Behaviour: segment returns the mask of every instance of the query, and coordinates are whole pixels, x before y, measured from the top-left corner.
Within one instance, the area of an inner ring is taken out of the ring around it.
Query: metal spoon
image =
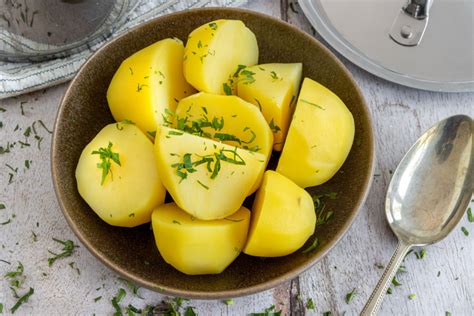
[[[463,115],[456,115],[443,120],[431,128],[422,135],[403,158],[392,177],[386,197],[386,215],[389,225],[398,239],[398,245],[383,275],[361,313],[363,315],[376,315],[389,286],[407,252],[414,246],[423,246],[437,242],[447,236],[463,216],[473,193],[474,171],[474,148],[473,144],[474,124],[470,117]]]

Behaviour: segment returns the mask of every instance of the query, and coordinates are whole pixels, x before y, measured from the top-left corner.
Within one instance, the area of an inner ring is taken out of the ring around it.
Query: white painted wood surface
[[[286,315],[320,315],[326,311],[332,311],[333,315],[355,315],[360,312],[382,272],[373,265],[388,262],[396,242],[384,218],[384,198],[391,174],[406,151],[422,132],[441,119],[459,113],[474,116],[474,93],[456,94],[426,92],[399,86],[377,78],[353,65],[339,55],[352,74],[364,93],[373,117],[377,151],[376,176],[366,203],[350,230],[340,242],[322,261],[293,281],[263,293],[236,299],[234,305],[228,306],[219,301],[189,301],[200,315],[243,315],[260,311],[274,304]],[[50,135],[36,124],[38,132],[44,139],[39,150],[34,139],[31,146],[23,149],[18,145],[8,154],[0,155],[0,203],[6,204],[6,210],[0,210],[0,223],[15,215],[11,224],[0,226],[0,259],[10,261],[11,265],[0,261],[0,275],[15,268],[18,260],[24,264],[27,278],[24,287],[34,287],[35,293],[16,314],[39,314],[43,315],[66,314],[112,314],[114,310],[110,301],[122,285],[115,274],[96,260],[82,245],[72,257],[58,262],[51,268],[47,264],[48,250],[58,249],[51,237],[77,241],[59,210],[51,183],[49,161]],[[403,285],[393,289],[393,294],[387,296],[381,311],[381,315],[445,315],[446,310],[455,315],[474,315],[474,225],[464,217],[450,236],[438,244],[427,247],[426,258],[418,260],[411,254],[405,261],[407,272],[400,275],[399,280]],[[21,140],[26,127],[41,119],[51,129],[66,84],[38,92],[1,101],[0,107],[7,111],[1,112],[0,147],[11,141]],[[289,9],[289,1],[274,1],[256,0],[249,3],[248,8],[285,19],[311,34],[312,30],[297,4],[291,4],[298,14]],[[143,300],[127,295],[123,302],[139,307],[160,302],[163,296],[141,288]],[[14,304],[7,279],[0,278],[0,303],[6,304],[4,312]],[[345,295],[354,288],[358,291],[350,305],[345,302]],[[19,169],[9,185],[9,170],[5,164]],[[305,309],[307,298],[313,298],[315,311]],[[80,275],[67,265],[72,261],[81,271]],[[460,230],[461,226],[468,228],[472,233],[467,237]],[[33,160],[29,170],[24,165],[24,160]],[[32,237],[32,231],[39,235],[36,243]],[[418,295],[412,300],[407,299],[410,294]],[[22,129],[13,132],[17,124]],[[102,296],[101,300],[94,302],[97,296]]]

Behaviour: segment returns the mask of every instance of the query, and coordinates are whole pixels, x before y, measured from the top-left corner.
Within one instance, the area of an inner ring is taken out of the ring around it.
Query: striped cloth
[[[169,1],[165,0],[139,0],[137,6],[130,14],[126,22],[115,31],[112,36],[99,42],[88,49],[72,55],[68,57],[43,62],[29,63],[14,63],[0,62],[0,99],[22,94],[62,83],[71,79],[88,57],[108,40],[121,34],[125,31],[141,23],[156,17],[162,15],[182,10],[207,6],[239,6],[247,2],[247,0],[173,0]]]

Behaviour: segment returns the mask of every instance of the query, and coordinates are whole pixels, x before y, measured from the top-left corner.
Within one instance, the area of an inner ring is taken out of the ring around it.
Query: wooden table
[[[332,311],[333,315],[355,315],[361,310],[383,271],[374,265],[387,263],[395,247],[396,241],[386,222],[384,212],[384,197],[392,172],[406,151],[422,132],[438,121],[450,115],[461,113],[474,116],[474,93],[455,94],[427,92],[404,87],[380,79],[360,69],[339,56],[352,73],[363,92],[373,117],[377,157],[374,182],[365,204],[350,230],[338,244],[324,259],[299,277],[272,290],[246,297],[234,299],[234,304],[229,306],[219,301],[188,301],[200,315],[242,315],[262,311],[274,304],[286,315],[321,314],[326,311]],[[48,251],[61,249],[51,238],[77,240],[61,214],[52,187],[49,161],[50,134],[36,122],[37,133],[43,138],[38,149],[38,139],[30,141],[32,145],[21,149],[19,144],[9,153],[0,155],[0,203],[6,204],[6,209],[0,211],[0,223],[11,217],[11,224],[0,226],[0,258],[11,263],[0,262],[0,275],[15,269],[18,261],[24,264],[26,279],[23,292],[30,287],[35,289],[34,295],[19,309],[18,314],[110,314],[114,311],[110,300],[124,284],[118,280],[117,275],[96,260],[82,245],[72,257],[59,261],[52,267],[47,266]],[[421,260],[410,254],[405,262],[407,272],[399,275],[401,286],[393,287],[393,293],[386,298],[381,311],[382,315],[445,315],[446,310],[455,315],[474,315],[474,225],[464,217],[449,237],[438,244],[427,247],[426,256]],[[0,108],[7,110],[0,113],[3,125],[0,129],[0,145],[24,139],[23,132],[35,121],[42,120],[50,130],[61,98],[66,88],[65,84],[42,91],[1,101]],[[315,33],[295,2],[287,1],[260,1],[251,1],[246,7],[286,20],[311,34]],[[139,307],[160,302],[164,297],[148,290],[140,289],[143,300],[128,294],[121,305],[132,304]],[[0,302],[10,308],[14,303],[7,280],[0,278]],[[355,288],[357,293],[349,304],[345,302],[346,294]],[[309,297],[314,301],[315,310],[307,310],[306,303]],[[472,231],[467,237],[461,231],[461,225]],[[29,169],[25,166],[24,160],[32,160]],[[415,299],[408,299],[409,294],[417,294]],[[18,169],[16,173],[5,164]]]

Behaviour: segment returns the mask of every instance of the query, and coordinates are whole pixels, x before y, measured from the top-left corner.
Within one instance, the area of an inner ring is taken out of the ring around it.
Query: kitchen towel
[[[187,9],[209,6],[239,6],[247,2],[247,0],[188,0],[182,1],[174,0],[170,1],[158,0],[139,0],[137,5],[130,13],[125,23],[116,29],[111,36],[95,44],[88,49],[82,51],[64,58],[55,59],[42,62],[22,63],[0,62],[0,99],[14,96],[41,89],[68,81],[73,77],[80,67],[92,53],[102,46],[107,41],[121,34],[125,31],[139,24],[161,15]],[[5,41],[5,37],[0,39]]]

